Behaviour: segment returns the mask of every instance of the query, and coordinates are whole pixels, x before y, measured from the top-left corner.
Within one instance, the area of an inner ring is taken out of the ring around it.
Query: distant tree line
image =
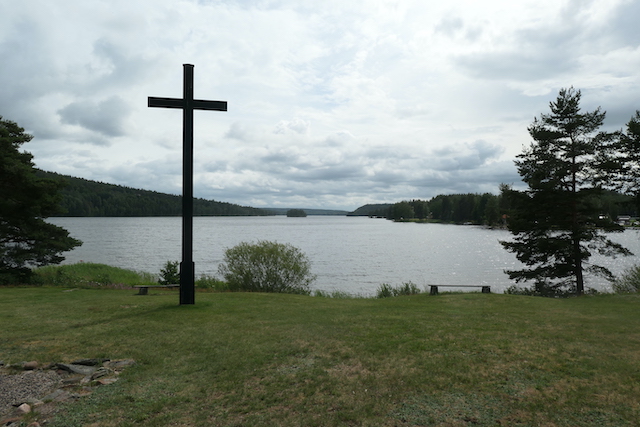
[[[55,216],[98,217],[104,216],[109,217],[123,216],[127,217],[150,216],[177,216],[181,214],[181,196],[173,195],[109,184],[49,172],[40,171],[36,173],[42,178],[47,178],[58,182],[63,181],[66,185],[59,191],[62,197],[60,203],[63,212]],[[194,214],[205,216],[253,216],[270,215],[271,213],[261,209],[241,206],[234,204],[196,198],[194,202]]]
[[[506,216],[510,209],[509,200],[504,194],[511,190],[509,186],[501,185],[499,195],[489,193],[479,194],[468,193],[464,194],[439,195],[429,200],[418,200],[402,201],[381,209],[373,214],[395,221],[412,220],[431,220],[435,222],[484,224],[490,226],[502,225],[506,223]],[[636,216],[636,206],[634,198],[630,196],[608,191],[599,196],[595,201],[602,215],[607,216],[614,220],[621,215]]]
[[[291,209],[287,211],[286,216],[289,217],[306,217],[307,215],[307,213],[302,209]]]

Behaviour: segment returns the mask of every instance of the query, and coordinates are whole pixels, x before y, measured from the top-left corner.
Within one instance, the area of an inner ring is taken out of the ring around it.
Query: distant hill
[[[62,198],[61,206],[67,212],[59,216],[92,217],[106,217],[177,216],[181,215],[181,196],[173,195],[146,190],[137,189],[58,174],[52,172],[38,171],[39,176],[55,180],[64,180],[67,185],[61,191]],[[217,201],[194,198],[194,215],[201,216],[263,216],[274,215],[266,210]]]
[[[389,209],[393,204],[367,204],[356,209],[356,210],[347,214],[350,216],[379,216],[386,217],[388,213]]]
[[[328,216],[330,215],[339,216],[346,216],[348,213],[348,211],[339,210],[317,209],[301,209],[308,215],[324,215]],[[300,208],[262,208],[265,210],[275,215],[286,215],[289,210],[296,209]]]

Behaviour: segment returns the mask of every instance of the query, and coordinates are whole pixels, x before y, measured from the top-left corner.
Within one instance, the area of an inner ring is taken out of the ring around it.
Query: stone
[[[84,375],[92,375],[97,369],[96,367],[92,366],[79,365],[75,364],[71,364],[57,363],[56,366],[60,369],[72,373]]]
[[[63,390],[59,389],[58,389],[53,392],[49,394],[42,398],[43,401],[62,401],[66,399],[68,397],[69,393]]]
[[[115,373],[113,370],[105,367],[99,367],[91,376],[91,380],[95,380],[109,375],[114,375]]]
[[[92,358],[88,359],[81,359],[71,362],[71,364],[75,365],[92,366],[96,366],[101,365],[105,362],[109,361],[111,359],[103,359]]]
[[[104,366],[113,369],[121,369],[130,366],[134,365],[136,363],[135,360],[131,359],[125,359],[121,360],[116,360],[110,361],[105,363]]]
[[[38,362],[36,361],[31,361],[29,362],[25,362],[22,364],[22,368],[25,370],[34,370],[38,368]]]
[[[80,376],[74,376],[72,377],[66,378],[62,380],[62,384],[67,385],[77,384],[81,383],[84,377]]]
[[[21,413],[26,414],[31,412],[31,407],[29,404],[25,403],[19,405],[17,409],[21,412]]]

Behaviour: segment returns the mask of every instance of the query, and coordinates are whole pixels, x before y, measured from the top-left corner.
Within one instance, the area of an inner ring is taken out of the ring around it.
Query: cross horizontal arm
[[[183,109],[185,105],[183,99],[174,98],[148,97],[148,107],[174,108],[179,109]],[[208,110],[227,111],[227,101],[217,101],[197,100],[195,99],[190,102],[190,108],[201,110]]]
[[[172,98],[148,97],[148,107],[152,107],[175,108],[184,108],[184,103],[182,99]]]
[[[204,110],[208,110],[227,111],[227,101],[217,101],[197,100],[195,98],[192,102],[193,109]]]

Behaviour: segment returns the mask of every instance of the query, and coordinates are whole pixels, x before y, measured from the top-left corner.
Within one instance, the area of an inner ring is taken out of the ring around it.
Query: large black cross
[[[182,99],[170,98],[148,97],[148,107],[174,108],[183,110],[183,185],[182,208],[182,261],[180,265],[180,304],[195,304],[195,266],[193,260],[193,159],[194,155],[193,142],[193,109],[227,111],[227,101],[210,101],[193,99],[193,87],[194,65],[184,63],[184,86]]]

